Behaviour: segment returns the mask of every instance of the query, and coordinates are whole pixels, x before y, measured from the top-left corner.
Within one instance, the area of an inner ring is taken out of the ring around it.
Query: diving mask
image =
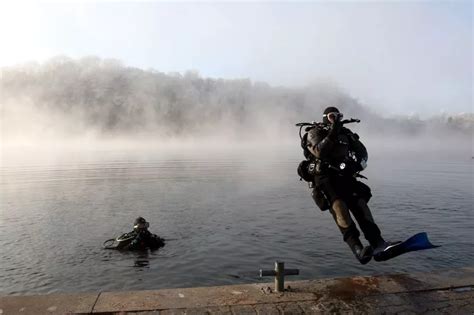
[[[332,123],[336,121],[342,120],[343,116],[343,114],[338,112],[329,112],[331,113],[324,114],[323,117],[324,119],[324,117],[328,119],[328,121]]]
[[[137,230],[147,229],[149,226],[149,222],[142,222],[138,223],[134,225],[134,229]]]

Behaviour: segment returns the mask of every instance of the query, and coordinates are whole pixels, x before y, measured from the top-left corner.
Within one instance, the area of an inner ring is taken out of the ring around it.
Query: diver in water
[[[164,246],[164,239],[148,231],[149,223],[143,217],[139,217],[135,219],[133,231],[126,233],[115,239],[108,240],[104,242],[105,248],[107,249],[130,250],[144,250],[149,249],[154,250]],[[105,244],[111,241],[119,243],[115,245],[107,245]]]
[[[390,244],[385,242],[367,204],[372,195],[369,187],[355,178],[364,176],[358,174],[365,168],[367,160],[367,152],[364,145],[360,141],[358,136],[342,124],[358,120],[342,121],[343,116],[336,107],[329,107],[324,110],[323,122],[308,124],[307,132],[302,137],[300,128],[301,145],[307,160],[302,162],[298,168],[298,174],[307,181],[313,189],[312,194],[314,200],[321,210],[329,210],[342,234],[344,240],[349,246],[360,263],[365,264],[371,260],[372,256],[384,250]],[[370,245],[364,247],[359,239],[360,233],[351,216],[351,212]]]

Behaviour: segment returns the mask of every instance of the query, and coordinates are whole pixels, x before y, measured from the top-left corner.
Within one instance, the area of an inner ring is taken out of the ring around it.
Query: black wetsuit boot
[[[368,246],[364,247],[359,239],[360,233],[353,222],[348,228],[343,228],[339,227],[343,235],[343,239],[348,245],[358,260],[362,264],[367,264],[371,260],[372,256],[372,246]]]
[[[349,245],[352,251],[360,263],[364,265],[368,263],[371,259],[373,250],[372,251],[372,246],[368,246],[364,247],[360,241],[357,242]]]

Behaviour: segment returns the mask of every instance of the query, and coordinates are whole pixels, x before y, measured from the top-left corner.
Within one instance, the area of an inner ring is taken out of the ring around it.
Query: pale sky
[[[314,2],[219,2],[174,2],[32,2],[3,0],[0,4],[0,67],[32,61],[42,62],[57,55],[64,55],[76,58],[93,55],[120,60],[126,65],[166,72],[182,72],[196,69],[202,76],[217,78],[249,78],[254,81],[264,81],[270,84],[297,87],[316,81],[328,79],[338,84],[356,98],[382,113],[431,115],[443,112],[473,112],[473,6],[471,1]]]

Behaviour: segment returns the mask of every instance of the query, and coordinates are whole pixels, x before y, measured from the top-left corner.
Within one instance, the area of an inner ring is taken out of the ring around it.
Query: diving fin
[[[387,246],[381,250],[375,249],[373,257],[375,261],[385,261],[403,254],[409,252],[440,247],[431,243],[428,238],[427,233],[423,232],[414,235],[405,241],[391,244],[385,244],[389,246]]]

